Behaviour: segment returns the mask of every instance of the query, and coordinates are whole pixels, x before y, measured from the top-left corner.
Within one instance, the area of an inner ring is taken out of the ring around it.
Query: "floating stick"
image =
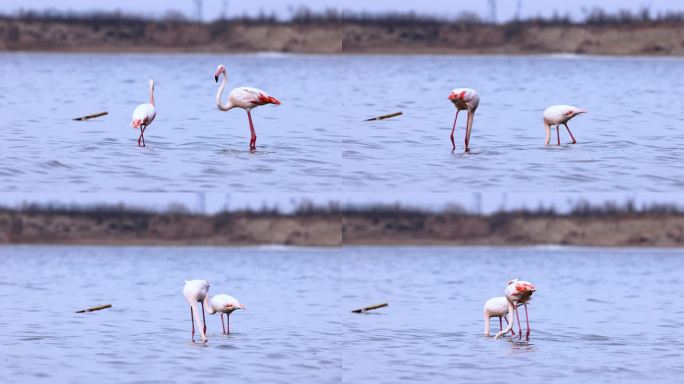
[[[93,114],[88,115],[81,117],[73,119],[75,121],[83,121],[94,118],[104,116],[108,114],[108,112],[104,111],[106,112],[101,112]]]
[[[399,116],[403,114],[402,112],[394,112],[396,113],[392,113],[379,116],[365,120],[366,121],[370,121],[381,120],[394,117]]]
[[[354,313],[364,313],[368,311],[385,307],[389,306],[388,305],[388,303],[381,303],[383,304],[379,304],[366,307],[353,310],[351,311]]]
[[[82,313],[96,311],[112,307],[112,305],[111,304],[107,304],[105,305],[97,306],[89,308],[82,310],[76,311],[76,313]]]

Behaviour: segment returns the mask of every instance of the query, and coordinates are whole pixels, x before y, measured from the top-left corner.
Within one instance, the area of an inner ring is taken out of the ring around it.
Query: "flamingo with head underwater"
[[[209,314],[220,313],[223,334],[230,335],[230,314],[236,310],[240,309],[245,310],[245,306],[239,302],[236,298],[226,294],[219,294],[209,298],[209,294],[205,297],[204,302],[208,309]],[[224,325],[223,316],[226,313],[226,321],[227,327]]]
[[[131,125],[133,128],[141,130],[138,140],[138,147],[142,146],[145,147],[144,134],[146,127],[152,123],[156,116],[156,110],[154,96],[154,80],[149,80],[149,87],[150,99],[149,103],[141,104],[137,107],[135,109],[132,115],[132,121]],[[142,145],[140,144],[142,139]]]
[[[485,303],[483,311],[485,325],[484,332],[485,336],[490,336],[490,321],[492,317],[498,317],[500,325],[500,331],[504,330],[503,329],[502,322],[502,318],[506,320],[508,326],[509,322],[510,323],[507,317],[509,313],[509,304],[507,298],[503,296],[490,299]],[[514,332],[511,329],[511,331],[514,336]]]
[[[475,113],[479,105],[479,101],[480,101],[478,93],[473,89],[469,88],[457,88],[452,91],[448,97],[449,100],[453,103],[456,108],[456,114],[450,137],[452,144],[452,151],[455,151],[454,132],[458,115],[461,110],[468,110],[465,138],[465,152],[469,152],[469,144],[473,123]]]
[[[507,283],[505,291],[505,296],[508,302],[509,312],[513,314],[517,321],[519,329],[519,338],[522,338],[522,330],[517,307],[523,305],[525,309],[526,319],[526,340],[529,340],[530,328],[527,308],[527,304],[531,298],[532,294],[536,291],[536,287],[531,283],[527,281],[522,281],[517,279],[513,279]],[[512,332],[513,322],[512,318],[506,329],[496,334],[496,340],[510,331]]]
[[[572,144],[576,144],[577,142],[574,137],[567,124],[568,121],[580,114],[586,113],[589,111],[569,105],[555,105],[546,109],[543,114],[544,128],[545,126],[546,134],[545,145],[549,145],[550,139],[550,128],[555,125],[557,132],[557,143],[560,147],[560,138],[559,127],[561,124],[565,126],[572,139]]]
[[[208,340],[206,336],[206,321],[204,313],[204,306],[210,285],[206,280],[189,280],[191,281],[186,281],[182,292],[190,306],[192,329],[192,340],[194,343],[195,327],[195,321],[200,332],[202,341],[205,342]],[[199,302],[202,308],[202,315],[203,323],[199,324],[199,314],[197,310],[197,303]]]
[[[268,104],[281,105],[280,101],[274,97],[268,95],[266,92],[256,88],[246,87],[239,87],[232,90],[229,95],[227,101],[224,105],[221,100],[222,94],[227,83],[228,76],[224,65],[219,65],[215,75],[215,81],[218,82],[219,75],[223,74],[223,80],[216,96],[216,102],[220,111],[228,111],[234,108],[241,108],[247,112],[251,132],[250,147],[250,151],[256,150],[256,141],[257,137],[251,115],[251,110],[256,107]]]

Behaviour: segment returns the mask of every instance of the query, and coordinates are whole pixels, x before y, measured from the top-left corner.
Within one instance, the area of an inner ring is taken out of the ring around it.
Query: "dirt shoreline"
[[[559,25],[531,23],[513,23],[500,25],[449,23],[417,23],[401,24],[345,22],[307,23],[272,23],[220,22],[209,24],[164,21],[42,20],[23,20],[4,17],[0,19],[0,51],[103,52],[213,52],[230,53],[273,52],[319,54],[501,54],[505,55],[562,54],[668,56],[684,56],[684,24],[659,22],[601,26],[578,24]]]
[[[509,246],[542,245],[653,247],[684,247],[684,214],[627,214],[586,217],[556,216],[529,216],[517,214],[501,214],[482,216],[456,214],[376,213],[358,213],[299,215],[256,215],[240,213],[208,216],[183,214],[143,213],[103,213],[91,212],[73,213],[27,212],[4,210],[0,212],[0,244],[199,245],[284,245],[337,247],[345,245],[464,245]]]

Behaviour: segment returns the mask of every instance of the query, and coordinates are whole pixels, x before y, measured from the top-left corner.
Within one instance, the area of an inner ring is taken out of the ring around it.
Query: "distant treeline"
[[[275,12],[261,12],[257,14],[245,14],[228,18],[219,18],[209,23],[219,23],[234,22],[244,24],[319,24],[346,23],[401,26],[432,25],[449,23],[486,25],[495,23],[471,11],[464,11],[454,17],[443,16],[412,12],[382,12],[378,13],[346,11],[331,9],[317,11],[306,7],[298,7],[291,11],[289,16],[281,17]],[[517,16],[513,19],[499,24],[574,25],[588,25],[599,26],[645,24],[675,24],[684,23],[684,12],[678,11],[652,12],[649,7],[643,7],[637,11],[626,9],[610,12],[598,7],[582,10],[583,16],[575,19],[568,13],[555,12],[549,16],[539,15],[525,18]],[[198,22],[180,11],[170,10],[162,15],[148,15],[117,11],[98,11],[82,12],[49,9],[45,10],[20,10],[11,14],[0,14],[0,18],[25,21],[56,22],[81,22],[109,24],[130,24],[154,21],[161,21],[179,23],[195,23]]]

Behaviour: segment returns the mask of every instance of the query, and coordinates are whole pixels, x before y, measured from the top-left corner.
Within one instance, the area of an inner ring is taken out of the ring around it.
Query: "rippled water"
[[[7,54],[0,54],[0,190],[34,192],[48,186],[55,191],[210,191],[214,190],[251,191],[276,187],[281,191],[322,191],[337,190],[340,178],[340,119],[337,115],[339,73],[344,64],[341,59],[334,57],[284,55],[116,54]],[[246,113],[239,109],[221,113],[215,106],[215,95],[218,89],[213,77],[219,63],[225,64],[229,72],[228,90],[238,86],[251,86],[261,88],[280,99],[282,106],[262,106],[253,111],[258,149],[254,155],[248,151],[249,129]],[[137,131],[130,127],[131,113],[137,105],[148,101],[147,81],[150,77],[156,80],[155,96],[158,112],[156,119],[146,132],[147,148],[137,148]],[[74,117],[107,110],[108,116],[85,122],[71,121]]]
[[[365,191],[405,190],[446,191],[480,189],[526,191],[613,191],[620,189],[643,191],[669,191],[684,188],[684,101],[684,59],[674,58],[512,57],[413,56],[359,56],[345,59],[347,87],[341,88],[345,109],[343,148],[344,190]],[[452,154],[449,136],[456,110],[446,97],[455,87],[473,87],[480,93],[481,101],[475,118],[471,141],[471,153],[463,154],[465,114],[461,114],[455,136],[458,150]],[[591,113],[574,118],[569,125],[580,144],[570,146],[568,132],[561,132],[562,146],[543,147],[545,135],[541,117],[543,110],[552,104],[572,104],[588,109]],[[360,122],[363,118],[403,110],[403,117],[370,123]]]
[[[0,247],[0,305],[3,309],[0,319],[0,383],[71,383],[92,381],[137,383],[148,382],[182,383],[214,381],[276,383],[338,383],[341,376],[338,268],[337,250],[245,248],[42,247],[23,246],[19,247]],[[248,309],[231,315],[231,336],[222,336],[219,316],[207,316],[209,342],[205,345],[190,342],[191,330],[188,306],[181,293],[184,279],[205,278],[211,283],[210,293],[230,293],[246,305]],[[112,308],[86,314],[74,314],[75,310],[106,303],[114,304]]]
[[[363,303],[389,302],[391,307],[362,315],[344,313],[343,358],[345,381],[395,383],[401,382],[564,383],[592,382],[613,383],[669,383],[677,381],[684,373],[681,357],[684,350],[681,341],[684,336],[684,309],[681,305],[684,263],[684,250],[584,248],[549,248],[348,248],[343,252],[342,306],[348,308]],[[503,295],[504,283],[514,276],[534,282],[538,288],[529,307],[531,333],[529,343],[508,337],[497,341],[483,336],[482,306],[487,299]]]

